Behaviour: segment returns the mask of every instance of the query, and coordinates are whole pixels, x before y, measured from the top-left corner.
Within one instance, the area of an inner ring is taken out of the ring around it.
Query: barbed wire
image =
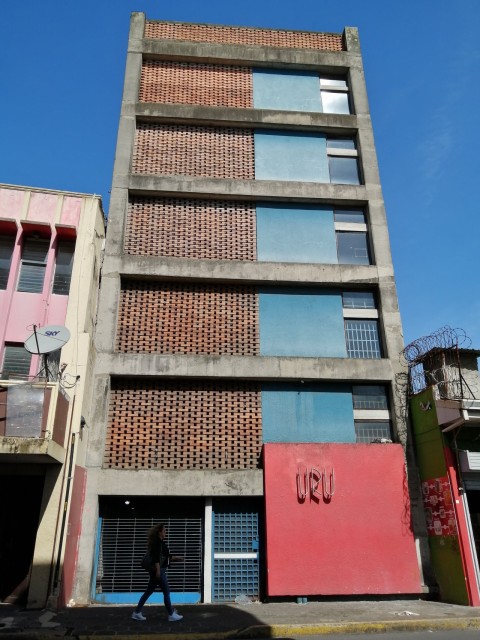
[[[399,356],[408,367],[408,395],[413,395],[430,386],[435,386],[438,397],[446,399],[459,399],[470,396],[475,398],[479,388],[473,389],[465,383],[462,375],[458,350],[471,348],[471,341],[464,330],[460,328],[453,328],[447,325],[426,336],[417,339],[406,346]],[[441,363],[435,362],[437,354],[451,354],[451,358],[445,359]]]
[[[408,344],[401,353],[401,356],[409,367],[423,361],[425,355],[430,352],[436,350],[443,351],[460,348],[467,349],[471,348],[471,340],[463,329],[459,328],[453,328],[447,325],[430,334],[417,339]]]

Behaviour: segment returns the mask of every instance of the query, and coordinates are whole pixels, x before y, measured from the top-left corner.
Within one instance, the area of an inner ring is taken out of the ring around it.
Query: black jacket
[[[171,554],[167,545],[164,540],[157,540],[154,544],[150,550],[153,563],[160,563],[160,568],[168,568]]]

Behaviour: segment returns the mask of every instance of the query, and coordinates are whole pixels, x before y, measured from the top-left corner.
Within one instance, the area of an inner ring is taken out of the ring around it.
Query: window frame
[[[52,294],[57,295],[69,295],[73,270],[73,265],[74,261],[76,244],[75,240],[65,239],[61,238],[57,240],[57,245],[55,253],[55,266],[52,283]],[[61,249],[66,246],[71,247],[71,259],[69,272],[59,272],[59,264],[58,260]],[[62,282],[58,281],[62,278]],[[61,290],[66,288],[68,290]]]
[[[353,110],[350,90],[347,76],[319,75],[320,93],[320,98],[322,106],[322,112],[327,114],[346,115],[352,115]],[[324,103],[323,98],[324,94],[340,94],[345,95],[346,93],[348,110],[347,112],[341,111],[326,111],[324,108]],[[344,86],[337,84],[327,84],[330,81],[345,82]]]
[[[342,307],[343,311],[346,349],[348,358],[355,359],[381,359],[386,357],[385,352],[385,347],[382,335],[379,314],[377,306],[377,300],[375,292],[370,290],[360,290],[354,291],[342,291]],[[349,340],[348,336],[349,328],[348,324],[359,323],[361,322],[370,322],[374,323],[376,329],[377,339],[376,343],[377,347],[372,353],[377,353],[380,355],[362,356],[351,355],[352,349],[349,350]],[[359,307],[353,308],[344,306],[344,296],[349,293],[359,293],[363,291],[365,293],[371,293],[373,297],[374,308],[364,307]]]
[[[10,249],[10,255],[3,257],[0,254],[0,290],[6,290],[8,286],[9,281],[13,255],[15,248],[16,235],[12,234],[2,233],[0,236],[0,253],[3,248]],[[7,246],[10,239],[11,241],[11,248]],[[5,267],[2,266],[2,261],[6,262],[5,263]]]
[[[18,279],[16,289],[17,292],[38,294],[43,292],[45,285],[45,277],[47,269],[51,238],[50,237],[37,237],[33,235],[28,235],[23,238]],[[43,276],[41,283],[41,288],[33,290],[30,290],[23,285],[24,288],[21,288],[23,266],[35,267],[42,268]],[[46,249],[44,261],[35,260],[30,258],[24,258],[26,246],[29,242],[38,243],[47,243],[47,249]]]
[[[25,377],[29,377],[32,363],[32,355],[25,349],[21,343],[10,343],[8,342],[4,344],[2,362],[1,369],[2,377],[5,378],[5,374],[7,374],[7,377],[14,376]],[[26,358],[28,358],[28,370],[24,371],[12,370],[5,370],[5,361],[7,357],[7,350],[12,349],[23,350],[27,354]]]
[[[360,167],[359,155],[357,145],[356,138],[336,136],[335,137],[326,137],[326,149],[330,183],[333,184],[337,184],[357,186],[362,185],[362,175]],[[358,182],[340,182],[332,180],[332,172],[333,164],[330,159],[341,158],[351,159],[355,161],[356,171]],[[353,142],[354,148],[331,147],[328,143],[338,141]]]

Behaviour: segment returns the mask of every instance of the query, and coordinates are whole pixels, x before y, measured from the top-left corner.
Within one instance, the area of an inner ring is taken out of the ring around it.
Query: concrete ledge
[[[350,633],[354,634],[381,633],[391,631],[400,631],[443,630],[480,629],[480,618],[473,617],[469,618],[442,620],[431,620],[427,619],[419,620],[364,622],[328,623],[310,624],[297,624],[287,625],[283,624],[273,625],[261,625],[249,627],[243,630],[233,631],[223,636],[223,638],[264,638],[297,636],[304,635],[318,635],[343,634]],[[209,636],[205,633],[203,640],[207,640]],[[182,637],[190,637],[187,633]]]
[[[301,112],[282,110],[271,110],[247,108],[208,107],[194,105],[147,103],[137,103],[134,114],[130,104],[124,105],[124,115],[135,115],[138,121],[155,123],[198,124],[202,126],[208,125],[235,126],[289,130],[304,130],[322,132],[333,134],[353,135],[358,127],[357,117],[353,115],[340,115],[310,112]]]

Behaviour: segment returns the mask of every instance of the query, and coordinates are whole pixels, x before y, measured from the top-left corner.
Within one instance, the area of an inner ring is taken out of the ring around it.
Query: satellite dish
[[[34,333],[25,341],[24,346],[28,352],[39,355],[46,354],[62,348],[70,338],[70,332],[65,326],[50,325],[38,328],[34,325]]]

